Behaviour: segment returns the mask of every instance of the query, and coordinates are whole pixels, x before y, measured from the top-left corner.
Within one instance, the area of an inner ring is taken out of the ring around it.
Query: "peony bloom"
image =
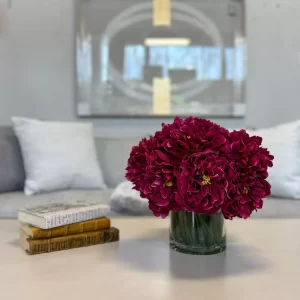
[[[220,211],[223,204],[226,200],[227,194],[228,180],[226,172],[226,168],[229,166],[229,161],[224,157],[209,151],[204,151],[193,154],[185,159],[183,161],[180,167],[180,174],[178,177],[178,186],[181,198],[179,203],[185,210],[195,212],[201,214],[207,214],[212,215]]]
[[[143,139],[138,146],[133,147],[131,153],[128,163],[126,178],[134,183],[134,188],[140,192],[141,197],[149,199],[149,208],[153,211],[156,216],[166,217],[170,211],[176,206],[174,201],[176,189],[176,178],[174,175],[174,166],[169,157],[164,153],[164,149],[160,146],[159,141],[152,136],[149,140]]]
[[[248,218],[254,210],[262,208],[263,204],[263,198],[267,197],[271,192],[271,186],[266,180],[268,174],[267,169],[273,165],[272,161],[274,158],[266,149],[261,147],[262,139],[259,137],[249,137],[245,130],[241,130],[239,131],[233,131],[230,135],[231,151],[227,154],[231,160],[230,168],[227,172],[231,178],[228,188],[228,200],[223,206],[222,211],[225,217],[225,218],[232,219],[233,217]]]
[[[258,180],[253,178],[251,179],[249,178],[247,182],[237,184],[234,189],[235,189],[235,193],[231,193],[229,190],[230,199],[224,203],[222,210],[224,217],[228,219],[232,219],[234,217],[238,217],[246,219],[249,218],[252,212],[263,207],[263,198],[267,197],[270,193],[270,184],[265,180],[261,180],[261,182]]]
[[[229,131],[210,121],[203,119],[192,117],[183,120],[177,116],[172,124],[163,124],[162,130],[156,132],[154,137],[159,140],[167,154],[171,157],[172,161],[179,166],[185,156],[198,152],[210,149],[218,150],[224,146],[228,141]]]

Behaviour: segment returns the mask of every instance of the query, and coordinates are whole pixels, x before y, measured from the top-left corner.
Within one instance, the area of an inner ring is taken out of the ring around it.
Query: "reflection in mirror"
[[[76,38],[77,78],[77,109],[79,116],[186,116],[191,114],[202,116],[244,116],[245,53],[246,49],[244,29],[244,6],[242,1],[224,0],[211,1],[191,0],[181,2],[173,0],[109,0],[81,0],[77,10]]]

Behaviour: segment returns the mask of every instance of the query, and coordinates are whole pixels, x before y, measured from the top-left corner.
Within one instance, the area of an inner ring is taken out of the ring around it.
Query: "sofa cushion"
[[[18,209],[59,202],[64,202],[81,199],[98,202],[104,204],[109,204],[114,189],[107,189],[106,190],[92,191],[71,190],[65,191],[54,192],[46,194],[42,194],[33,196],[27,196],[22,192],[0,193],[0,218],[18,218]],[[300,201],[289,199],[269,198],[264,201],[264,207],[256,213],[252,214],[251,218],[300,218]],[[112,206],[108,216],[122,216],[126,215],[131,216],[136,214],[129,211],[115,211]],[[149,215],[149,211],[145,211],[145,215]]]
[[[28,208],[40,205],[45,205],[53,203],[63,203],[69,201],[74,201],[83,199],[88,201],[97,202],[104,204],[109,204],[110,196],[113,190],[107,189],[103,190],[95,190],[91,191],[77,190],[70,190],[47,193],[31,196],[27,196],[22,192],[0,193],[0,218],[17,218],[18,214],[18,210],[21,208]],[[110,215],[114,215],[113,211]]]
[[[92,124],[88,123],[82,123],[41,121],[37,120],[19,117],[13,117],[12,120],[15,132],[19,140],[23,156],[26,173],[26,178],[24,191],[26,195],[31,195],[46,192],[69,189],[102,189],[106,187],[103,180],[103,176],[98,162],[94,139],[94,130]]]
[[[22,157],[18,140],[14,134],[12,128],[8,127],[0,127],[0,193],[14,191],[19,191],[23,189],[24,185],[25,178],[25,174]]]
[[[148,200],[140,197],[140,192],[133,189],[133,184],[128,181],[124,181],[119,184],[111,195],[110,206],[112,210],[125,214],[138,215],[153,215],[152,211],[149,209]]]

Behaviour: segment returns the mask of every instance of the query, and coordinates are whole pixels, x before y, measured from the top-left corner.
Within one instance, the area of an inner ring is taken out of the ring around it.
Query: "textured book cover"
[[[119,240],[119,229],[112,227],[111,228],[102,230],[76,234],[60,237],[51,238],[47,239],[36,239],[34,240],[29,238],[26,233],[20,230],[20,245],[29,255],[47,253],[51,252],[71,249],[75,248],[84,247],[117,241]]]
[[[38,239],[56,237],[63,236],[80,233],[110,228],[111,223],[109,218],[102,218],[66,225],[49,229],[43,229],[26,224],[21,224],[21,230],[25,232],[28,237],[32,239]]]
[[[23,209],[20,209],[18,216],[20,221],[43,229],[47,229],[61,226],[85,221],[100,218],[106,216],[109,211],[109,206],[107,205],[84,201],[75,201],[77,202],[57,203],[53,203],[49,205]]]

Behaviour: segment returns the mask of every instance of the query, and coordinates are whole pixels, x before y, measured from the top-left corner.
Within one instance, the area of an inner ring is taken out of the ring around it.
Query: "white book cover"
[[[53,203],[48,205],[38,206],[30,208],[19,209],[19,221],[30,224],[43,229],[47,229],[80,222],[98,218],[105,217],[109,211],[109,205],[101,204],[92,202],[84,201],[71,201],[73,202],[59,203]]]

